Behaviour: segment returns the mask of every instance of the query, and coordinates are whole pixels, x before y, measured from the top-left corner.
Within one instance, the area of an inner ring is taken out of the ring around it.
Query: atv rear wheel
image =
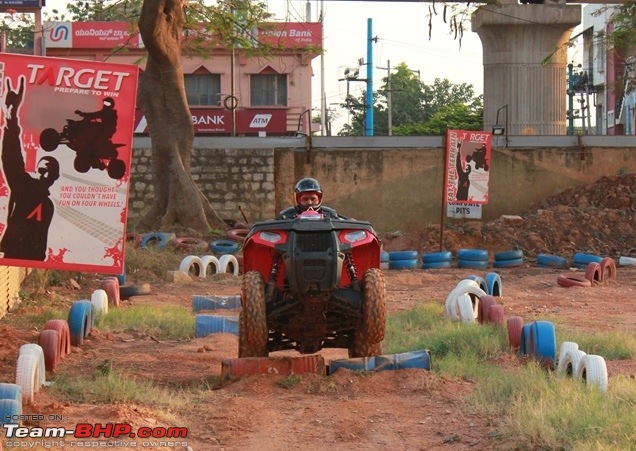
[[[352,344],[349,350],[350,357],[367,357],[381,354],[381,343],[385,336],[386,324],[386,307],[385,303],[386,291],[383,273],[378,268],[371,268],[364,274],[363,285],[364,298],[362,312],[363,318],[361,323],[355,331]]]
[[[60,143],[61,138],[59,133],[55,129],[51,128],[47,128],[41,132],[40,137],[40,145],[45,152],[50,152],[56,149]]]
[[[265,284],[262,275],[256,271],[250,271],[244,275],[243,282],[241,303],[242,309],[239,315],[239,357],[268,357],[268,330],[266,317],[265,294]]]
[[[120,179],[125,175],[126,171],[126,166],[124,161],[119,159],[112,159],[108,165],[107,170],[109,177],[113,179]]]

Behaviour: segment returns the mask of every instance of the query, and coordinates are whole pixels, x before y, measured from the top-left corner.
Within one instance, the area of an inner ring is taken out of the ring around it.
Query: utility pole
[[[391,69],[390,60],[387,60],[387,68],[379,67],[376,69],[387,70],[387,97],[388,119],[388,136],[392,136],[392,98],[391,75]]]
[[[366,100],[366,109],[365,136],[374,136],[373,100],[373,58],[372,45],[374,40],[372,36],[372,19],[368,17],[367,25],[368,23],[367,53],[367,77],[366,81],[367,85]]]

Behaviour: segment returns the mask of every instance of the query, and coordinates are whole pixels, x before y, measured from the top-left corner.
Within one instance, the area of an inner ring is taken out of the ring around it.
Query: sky
[[[483,94],[482,46],[478,35],[470,30],[468,21],[461,42],[450,31],[449,25],[442,20],[443,3],[437,2],[434,7],[438,14],[433,19],[432,31],[429,39],[429,8],[433,8],[433,3],[422,2],[328,0],[263,0],[274,15],[275,20],[298,22],[307,21],[307,8],[310,12],[310,21],[317,22],[323,9],[324,58],[317,57],[312,61],[313,77],[311,103],[315,109],[311,116],[320,114],[321,94],[321,76],[323,72],[327,108],[334,109],[337,117],[332,126],[334,135],[348,119],[347,111],[339,106],[346,97],[346,82],[337,80],[343,78],[345,68],[357,68],[359,58],[368,61],[367,54],[368,19],[372,21],[372,36],[378,39],[372,46],[374,91],[378,89],[387,73],[387,62],[393,67],[405,62],[408,67],[417,72],[424,83],[433,84],[436,78],[446,79],[455,84],[467,83],[473,85],[476,95]],[[62,11],[70,0],[47,0],[45,11],[55,8]],[[367,87],[364,82],[352,82],[350,86],[350,93],[358,98]],[[360,78],[367,78],[367,65],[360,67]],[[573,54],[570,60],[576,60],[577,55]]]

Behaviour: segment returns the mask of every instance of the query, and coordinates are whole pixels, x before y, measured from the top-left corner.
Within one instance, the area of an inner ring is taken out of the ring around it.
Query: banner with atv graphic
[[[481,204],[488,204],[488,197],[492,134],[488,132],[455,130],[447,130],[446,150],[444,198],[446,203]]]
[[[0,53],[0,124],[2,131],[0,142],[1,163],[0,184],[0,265],[114,274],[123,274],[124,249],[138,70],[137,66]]]

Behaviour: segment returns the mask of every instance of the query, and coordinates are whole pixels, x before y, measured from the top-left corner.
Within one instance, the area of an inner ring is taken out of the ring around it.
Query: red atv
[[[114,144],[110,140],[96,138],[99,136],[98,123],[88,120],[75,120],[67,119],[67,123],[60,134],[54,128],[47,128],[40,133],[40,145],[44,151],[50,152],[56,149],[59,144],[64,144],[76,152],[74,163],[75,170],[81,173],[87,173],[92,167],[101,170],[106,169],[110,179],[120,179],[126,174],[126,165],[124,161],[118,158],[118,148],[126,144]]]
[[[244,246],[244,277],[242,291],[242,310],[239,316],[239,357],[265,357],[272,351],[294,349],[303,354],[314,353],[323,348],[348,348],[350,357],[381,355],[381,343],[385,334],[385,280],[380,268],[380,242],[369,222],[326,218],[311,211],[291,220],[272,220],[255,224],[246,238]]]

